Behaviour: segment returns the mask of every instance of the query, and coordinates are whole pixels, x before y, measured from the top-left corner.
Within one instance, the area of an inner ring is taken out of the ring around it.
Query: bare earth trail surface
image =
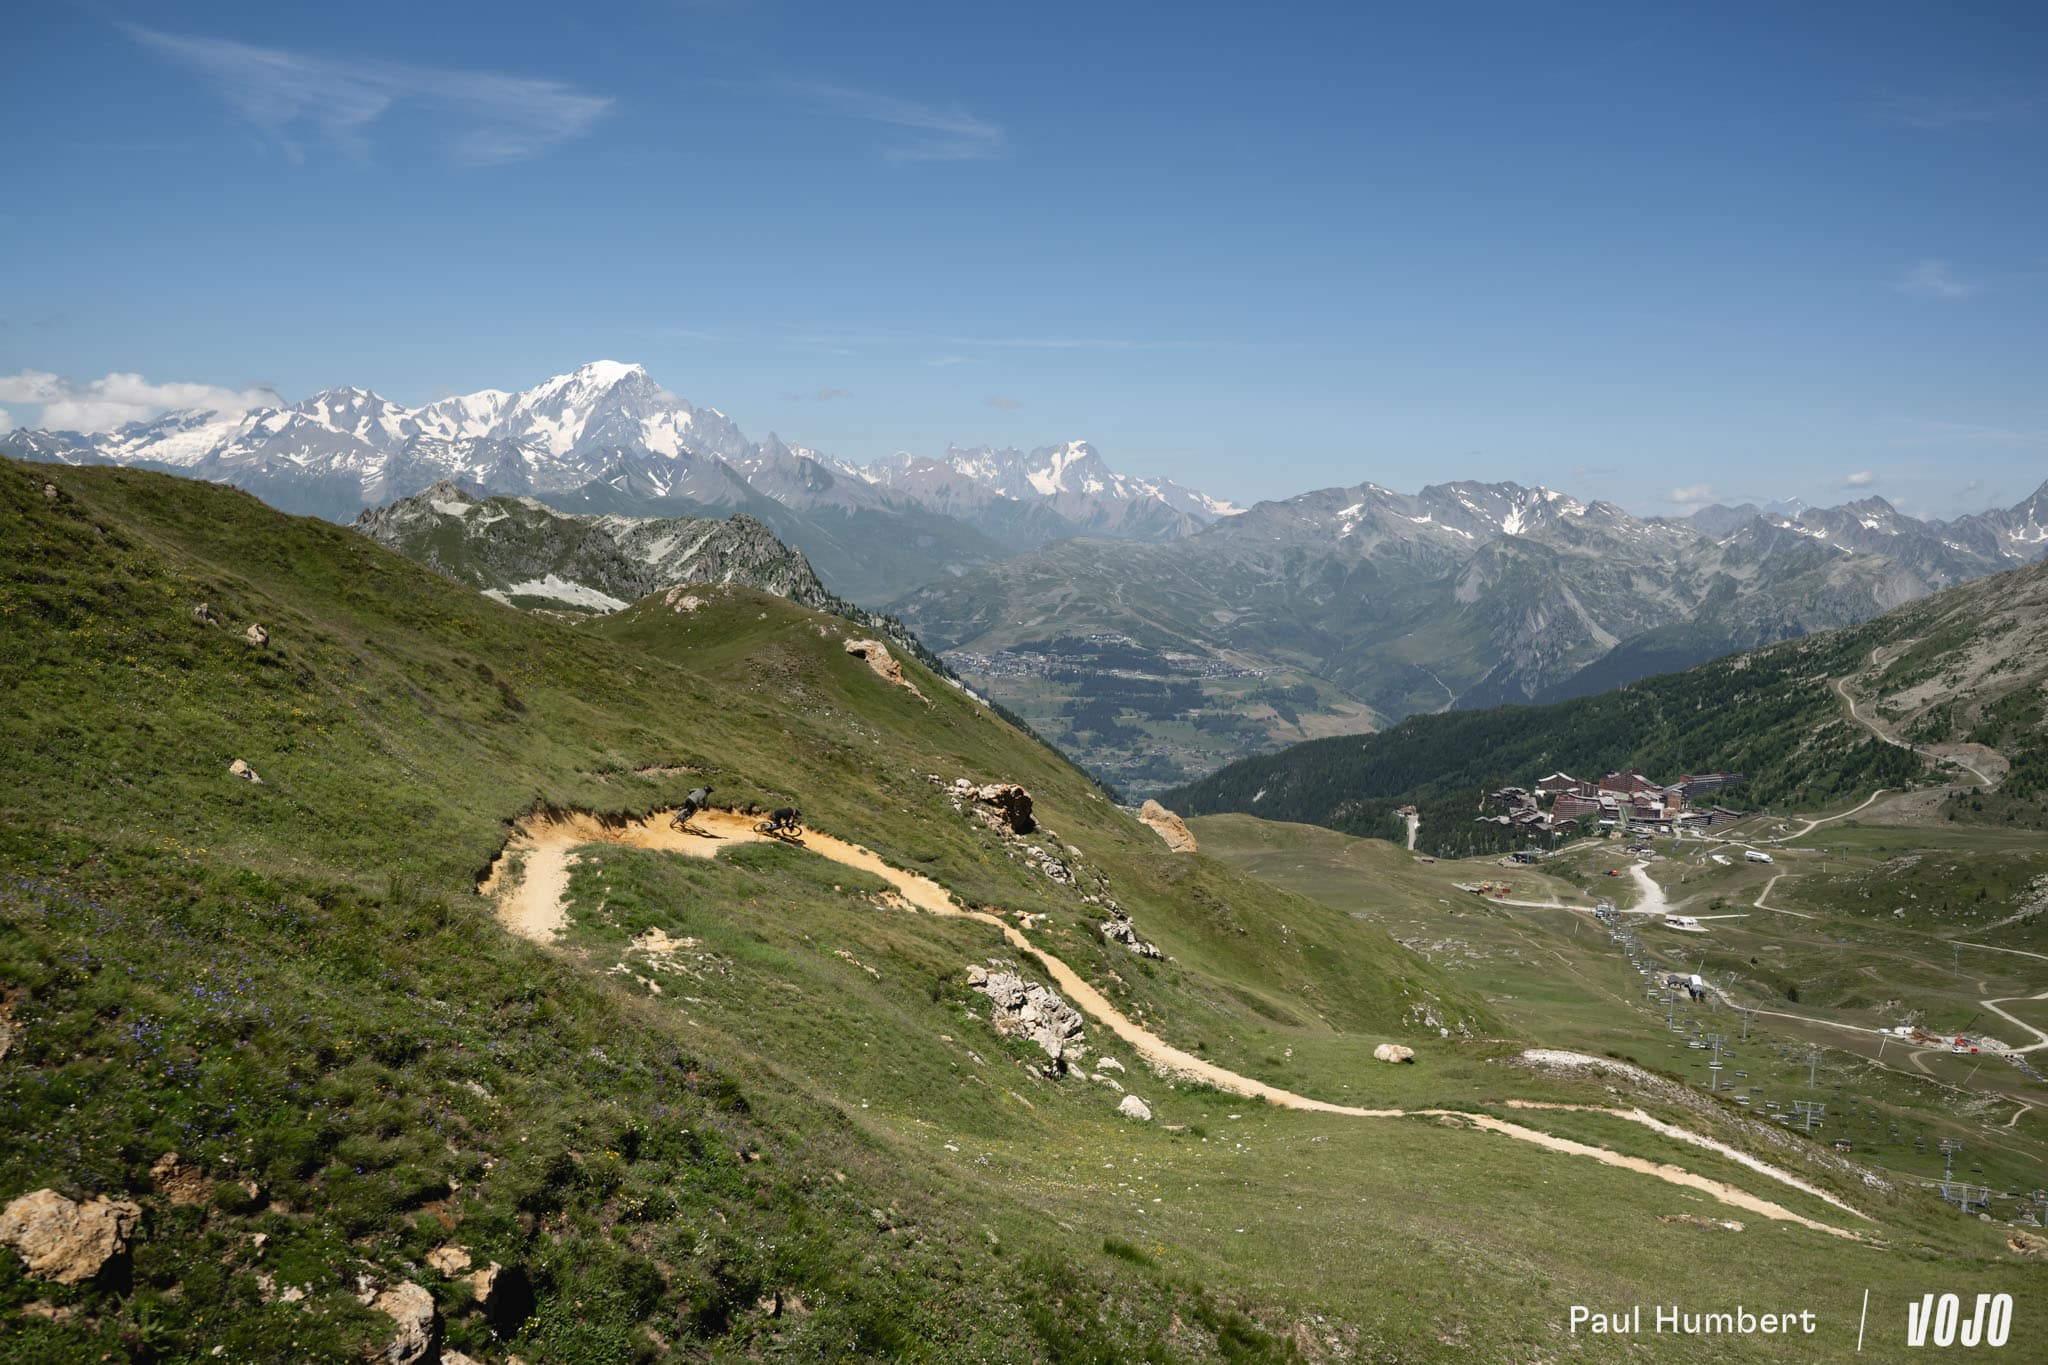
[[[1379,1109],[1337,1104],[1300,1095],[1229,1070],[1177,1048],[1131,1020],[1066,963],[1032,943],[1022,929],[993,913],[963,908],[944,887],[926,876],[891,866],[871,850],[813,829],[794,841],[806,850],[887,881],[911,907],[934,915],[974,920],[996,928],[1013,947],[1033,953],[1068,1000],[1124,1041],[1159,1073],[1293,1110],[1361,1118],[1428,1117],[1461,1124],[1697,1190],[1750,1213],[1851,1240],[1863,1240],[1859,1234],[1815,1220],[1729,1184],[1676,1167],[1564,1138],[1489,1115],[1467,1111]],[[714,811],[697,814],[686,831],[674,828],[667,812],[636,820],[605,820],[585,814],[537,816],[524,820],[477,890],[496,899],[499,919],[508,931],[542,944],[552,944],[566,924],[565,894],[576,848],[606,842],[708,858],[729,846],[766,840],[749,817]],[[1718,1141],[1668,1124],[1637,1109],[1534,1105],[1510,1100],[1510,1106],[1579,1108],[1642,1124],[1666,1136],[1718,1153],[1867,1221],[1867,1217],[1828,1193]]]

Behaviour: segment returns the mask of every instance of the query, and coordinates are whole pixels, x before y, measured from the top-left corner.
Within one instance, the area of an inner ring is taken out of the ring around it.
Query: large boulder
[[[261,785],[263,780],[257,774],[253,768],[240,758],[236,758],[231,763],[228,770],[233,776],[257,785]]]
[[[1376,1060],[1388,1063],[1413,1063],[1415,1056],[1413,1049],[1404,1045],[1389,1043],[1382,1043],[1376,1047],[1373,1054]]]
[[[1157,833],[1174,853],[1193,853],[1199,850],[1197,840],[1178,815],[1155,800],[1148,799],[1139,810],[1138,818]]]
[[[881,641],[873,639],[847,640],[844,647],[847,654],[865,661],[874,672],[885,681],[909,691],[922,699],[923,693],[904,673],[900,664]]]
[[[1013,783],[993,783],[980,786],[973,791],[974,799],[978,805],[988,808],[999,817],[1011,833],[1022,835],[1033,833],[1037,827],[1033,813],[1033,802],[1030,793],[1023,786]]]
[[[15,1199],[0,1214],[0,1244],[11,1246],[20,1254],[31,1276],[73,1285],[91,1279],[128,1249],[129,1240],[140,1221],[141,1209],[132,1201],[98,1198],[79,1204],[46,1187]]]
[[[430,1292],[418,1284],[404,1282],[378,1292],[368,1306],[391,1317],[396,1324],[397,1332],[378,1357],[389,1365],[412,1365],[431,1358],[437,1333],[437,1314],[434,1300]]]
[[[1130,1119],[1150,1122],[1153,1116],[1147,1103],[1135,1094],[1126,1094],[1118,1106],[1119,1114]]]

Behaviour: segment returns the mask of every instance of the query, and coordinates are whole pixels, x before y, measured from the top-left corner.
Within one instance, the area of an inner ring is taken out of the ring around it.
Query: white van
[[[1770,854],[1757,850],[1751,849],[1744,852],[1746,860],[1753,863],[1770,864],[1774,861]]]

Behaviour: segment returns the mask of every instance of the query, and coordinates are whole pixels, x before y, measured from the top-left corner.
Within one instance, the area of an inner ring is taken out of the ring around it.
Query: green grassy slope
[[[584,849],[570,879],[570,931],[555,950],[508,937],[473,888],[521,814],[541,806],[645,813],[708,779],[722,802],[800,803],[813,823],[938,879],[969,902],[1043,914],[1031,936],[1176,1045],[1316,1097],[1412,1107],[1494,1108],[1504,1094],[1601,1103],[1603,1089],[1502,1066],[1504,1022],[1473,983],[1397,947],[1378,926],[1203,858],[1171,855],[1069,765],[911,661],[919,699],[844,653],[848,623],[739,590],[680,613],[659,598],[600,622],[572,626],[498,607],[335,526],[283,517],[235,491],[145,473],[0,467],[0,681],[16,704],[0,716],[0,983],[13,1041],[0,1064],[0,1196],[41,1187],[137,1197],[147,1214],[127,1278],[68,1290],[32,1279],[0,1252],[0,1355],[39,1360],[347,1359],[391,1329],[356,1301],[357,1277],[426,1284],[440,1302],[448,1344],[489,1359],[596,1361],[706,1354],[1001,1359],[1420,1357],[1456,1346],[1498,1358],[1556,1354],[1574,1295],[1658,1296],[1680,1280],[1731,1301],[1765,1282],[1829,1307],[1865,1282],[1903,1291],[1913,1260],[1777,1224],[1752,1227],[1733,1256],[1666,1212],[1718,1213],[1706,1197],[1430,1120],[1333,1120],[1162,1081],[1092,1026],[1159,1121],[1126,1123],[1105,1085],[1041,1078],[1026,1047],[999,1040],[960,969],[1005,948],[988,927],[878,907],[863,876],[779,845],[696,862],[605,844]],[[1098,911],[955,810],[930,776],[1022,781],[1046,827],[1035,839],[1106,885],[1170,959],[1148,963],[1096,938]],[[2020,1281],[1991,1229],[1956,1228],[1911,1192],[1872,1196],[1849,1174],[1796,1149],[1773,1155],[1873,1209],[1889,1238],[1965,1268],[1982,1286]],[[446,1241],[525,1272],[536,1302],[525,1322],[488,1322],[424,1257]],[[170,1149],[214,1184],[196,1203],[175,1203],[149,1170]],[[1600,1138],[1722,1175],[1714,1159],[1629,1131]],[[1413,1043],[1422,1065],[1378,1067],[1370,1048],[1390,1036]],[[663,962],[632,946],[648,927],[690,944]],[[237,757],[265,778],[259,787],[228,776]],[[1813,1217],[1819,1202],[1768,1189]],[[72,1316],[23,1316],[39,1300]]]

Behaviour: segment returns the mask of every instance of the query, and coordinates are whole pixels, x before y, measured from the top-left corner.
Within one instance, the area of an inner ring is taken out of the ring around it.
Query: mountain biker
[[[772,833],[795,832],[801,828],[802,814],[800,810],[794,807],[782,807],[771,812],[769,821],[763,827],[763,832]]]
[[[681,829],[686,827],[690,819],[703,809],[707,808],[712,789],[708,786],[701,786],[690,791],[686,796],[673,821],[676,828]]]

